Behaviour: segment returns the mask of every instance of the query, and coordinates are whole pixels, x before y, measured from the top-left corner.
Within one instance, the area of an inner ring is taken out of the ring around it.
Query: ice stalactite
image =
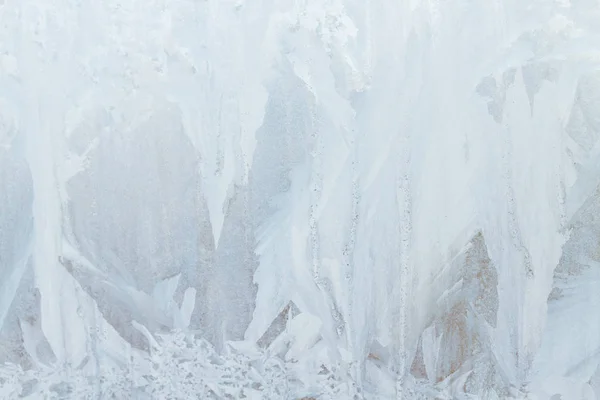
[[[81,290],[60,263],[62,245],[65,201],[64,194],[65,177],[63,170],[66,164],[64,144],[64,125],[60,119],[65,111],[63,100],[49,97],[65,89],[44,78],[44,74],[54,75],[58,79],[70,70],[67,66],[69,60],[59,51],[54,54],[56,62],[47,64],[45,68],[37,69],[50,54],[44,54],[45,42],[55,16],[45,10],[37,10],[32,3],[23,2],[21,10],[22,14],[18,62],[21,73],[24,108],[22,116],[27,115],[22,134],[26,135],[25,155],[31,172],[33,189],[33,239],[32,262],[35,273],[36,284],[41,296],[41,327],[59,363],[79,364],[84,359],[87,342],[85,325],[81,323],[82,304],[81,299]],[[31,20],[38,21],[36,25],[29,25]]]

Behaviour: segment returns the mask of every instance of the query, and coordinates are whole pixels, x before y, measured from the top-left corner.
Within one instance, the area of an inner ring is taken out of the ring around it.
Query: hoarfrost
[[[425,399],[534,398],[590,399],[600,396],[599,243],[600,155],[600,2],[589,0],[490,1],[274,0],[253,1],[133,0],[79,1],[71,0],[5,0],[0,2],[0,363],[1,398],[74,398]]]

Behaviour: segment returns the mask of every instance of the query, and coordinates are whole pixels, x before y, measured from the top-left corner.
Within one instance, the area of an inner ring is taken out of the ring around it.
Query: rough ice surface
[[[44,0],[0,0],[0,399],[513,399],[592,400],[600,397],[600,0]]]

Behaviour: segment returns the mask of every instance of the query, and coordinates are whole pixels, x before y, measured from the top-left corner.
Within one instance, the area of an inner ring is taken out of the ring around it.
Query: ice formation
[[[0,397],[35,399],[229,399],[600,399],[600,1],[596,0],[106,0],[0,0]]]

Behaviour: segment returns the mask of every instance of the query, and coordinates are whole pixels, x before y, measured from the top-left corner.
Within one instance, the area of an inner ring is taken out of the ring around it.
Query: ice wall
[[[286,380],[307,384],[284,393],[261,391],[257,398],[326,396],[325,384],[318,378],[321,366],[351,389],[330,396],[377,398],[536,398],[591,399],[600,396],[600,315],[598,310],[600,144],[600,3],[596,0],[399,1],[365,0],[147,1],[3,0],[0,9],[0,361],[24,370],[53,370],[93,377],[92,382],[113,368],[139,369],[138,353],[177,357],[154,342],[170,331],[200,337],[188,346],[213,346],[222,355],[235,350],[263,361],[231,362],[240,369],[276,358],[288,363]],[[196,356],[217,359],[204,348]],[[132,387],[143,387],[131,374]]]

